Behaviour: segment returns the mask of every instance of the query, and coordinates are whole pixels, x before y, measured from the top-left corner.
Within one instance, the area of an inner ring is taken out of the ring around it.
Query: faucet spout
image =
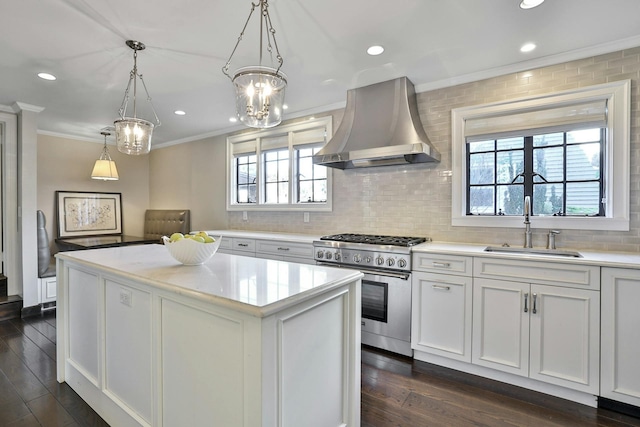
[[[530,223],[531,205],[530,196],[525,196],[524,201],[524,217],[525,231],[524,248],[532,248],[532,235],[530,227]]]

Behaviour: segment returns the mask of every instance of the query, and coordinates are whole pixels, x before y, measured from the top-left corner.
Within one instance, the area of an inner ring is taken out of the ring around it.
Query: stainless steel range
[[[422,237],[408,237],[355,234],[338,234],[323,237],[318,241],[314,241],[314,256],[317,264],[357,269],[365,274],[362,280],[362,343],[368,345],[409,356],[413,354],[410,343],[411,333],[411,246],[430,240]]]

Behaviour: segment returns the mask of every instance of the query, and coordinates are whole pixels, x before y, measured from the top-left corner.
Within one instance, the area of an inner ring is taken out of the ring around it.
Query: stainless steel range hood
[[[314,164],[343,169],[362,167],[394,165],[411,163],[440,162],[440,155],[430,143],[419,118],[414,85],[405,77],[351,90],[347,94],[347,101],[343,120],[332,138],[313,158]]]

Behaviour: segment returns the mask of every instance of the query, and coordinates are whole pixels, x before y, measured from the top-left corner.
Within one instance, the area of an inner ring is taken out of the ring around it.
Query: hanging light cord
[[[147,100],[151,106],[152,111],[156,120],[158,128],[161,124],[161,123],[155,109],[143,78],[143,74],[138,74],[137,69],[137,51],[134,47],[134,66],[130,73],[130,78],[126,88],[125,93],[119,112],[121,119],[124,119],[129,99],[129,93],[132,81],[133,81],[133,105],[134,113],[133,118],[137,118],[136,101],[137,82],[136,77],[139,77],[142,83],[144,89],[147,96]]]
[[[283,58],[280,54],[275,36],[276,31],[273,27],[268,10],[268,4],[267,0],[260,0],[259,4],[252,3],[251,10],[229,58],[226,63],[222,68],[222,72],[233,81],[233,77],[228,73],[232,57],[235,53],[243,37],[248,24],[256,7],[260,6],[261,10],[260,33],[260,50],[259,54],[260,61],[260,65],[262,65],[263,44],[263,20],[267,30],[267,51],[269,52],[272,59],[273,52],[272,41],[276,51],[276,58],[279,64],[275,72],[276,76],[283,64]]]

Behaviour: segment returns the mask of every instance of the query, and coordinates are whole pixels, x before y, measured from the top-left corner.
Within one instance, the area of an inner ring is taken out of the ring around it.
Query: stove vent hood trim
[[[347,94],[347,101],[342,122],[331,140],[313,157],[314,164],[343,169],[416,163],[440,162],[440,155],[430,143],[419,118],[415,90],[413,84],[405,77],[360,88],[349,90]]]

